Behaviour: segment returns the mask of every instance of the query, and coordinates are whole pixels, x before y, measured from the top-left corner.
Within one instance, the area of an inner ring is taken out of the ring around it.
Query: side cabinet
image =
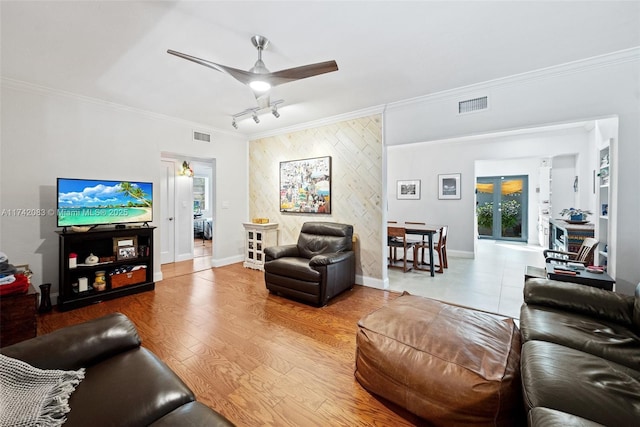
[[[253,223],[243,223],[245,230],[245,256],[244,267],[260,270],[264,270],[264,248],[278,245],[278,223],[257,224]]]
[[[99,302],[154,289],[155,285],[153,278],[153,235],[155,227],[140,226],[121,229],[98,229],[86,232],[58,231],[59,239],[59,284],[58,307],[62,312]],[[85,262],[91,257],[90,263]]]
[[[0,346],[4,347],[35,337],[37,333],[37,293],[33,285],[29,285],[28,293],[22,294],[6,295],[0,297]]]

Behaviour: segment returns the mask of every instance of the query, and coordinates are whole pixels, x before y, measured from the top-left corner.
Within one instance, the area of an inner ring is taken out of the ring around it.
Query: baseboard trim
[[[379,279],[370,277],[366,277],[361,275],[356,275],[356,284],[381,290],[385,290],[389,289],[389,282],[388,278],[384,279]]]
[[[451,250],[447,250],[447,255],[452,257],[459,258],[464,258],[473,259],[476,257],[475,256],[474,252],[467,251]]]
[[[214,267],[221,267],[232,264],[244,262],[244,260],[245,260],[243,255],[237,255],[235,256],[218,259],[212,258],[211,262],[211,266]]]

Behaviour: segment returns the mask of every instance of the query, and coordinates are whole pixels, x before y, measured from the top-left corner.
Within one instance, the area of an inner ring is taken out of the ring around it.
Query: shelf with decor
[[[611,224],[610,219],[611,214],[610,207],[612,186],[611,175],[613,170],[612,159],[612,139],[608,139],[597,148],[597,179],[598,187],[596,193],[596,206],[598,213],[595,237],[599,240],[599,245],[594,264],[604,266],[607,270],[611,261],[609,245]]]
[[[58,308],[62,311],[78,308],[86,305],[154,289],[153,272],[153,234],[155,227],[140,226],[121,228],[100,228],[85,232],[59,231],[59,285]]]

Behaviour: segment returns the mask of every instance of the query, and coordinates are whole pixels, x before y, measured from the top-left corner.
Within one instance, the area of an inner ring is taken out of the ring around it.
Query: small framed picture
[[[438,175],[438,198],[446,200],[449,199],[461,199],[460,185],[461,183],[461,173],[456,173],[454,174],[442,174]]]
[[[136,247],[134,246],[120,246],[118,248],[116,256],[117,260],[121,260],[128,259],[137,258],[137,254]]]
[[[136,258],[137,256],[137,249],[138,245],[137,240],[137,236],[133,236],[129,237],[113,237],[113,253],[117,260]],[[133,251],[130,249],[133,248]]]
[[[402,200],[420,200],[420,180],[397,180],[397,199]]]

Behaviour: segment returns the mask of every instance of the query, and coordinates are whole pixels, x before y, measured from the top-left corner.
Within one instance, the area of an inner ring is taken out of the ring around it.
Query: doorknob
[[[172,217],[169,217],[168,220],[171,221],[175,218]]]

